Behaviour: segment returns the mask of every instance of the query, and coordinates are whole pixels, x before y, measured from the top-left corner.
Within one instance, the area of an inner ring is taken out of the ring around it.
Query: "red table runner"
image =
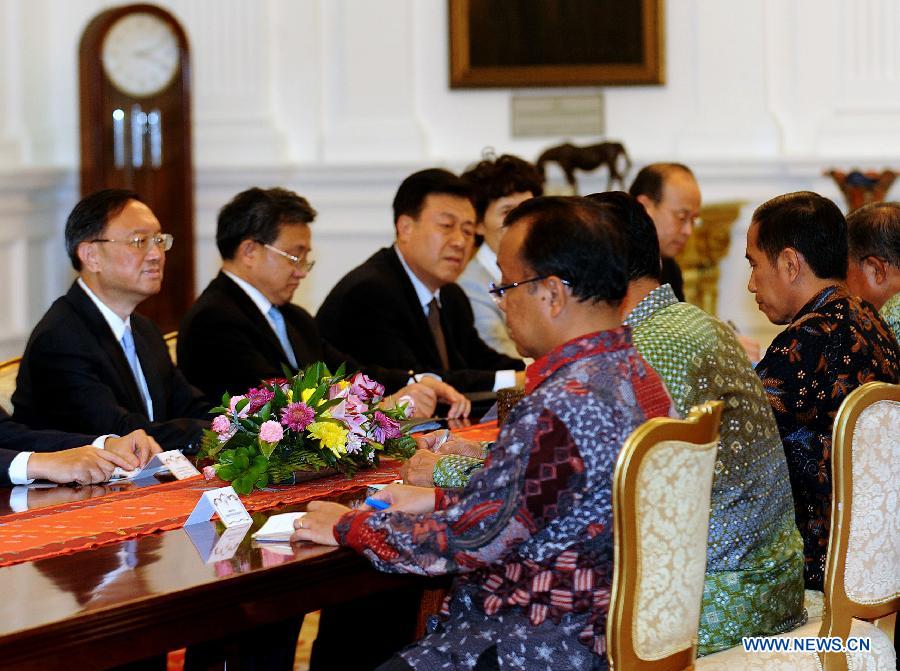
[[[4,566],[82,550],[131,539],[154,532],[179,528],[193,510],[203,491],[228,485],[216,478],[209,482],[198,476],[186,480],[127,490],[83,501],[61,504],[0,517],[0,566]],[[241,499],[248,511],[257,512],[283,505],[304,503],[316,499],[326,498],[369,485],[389,482],[397,478],[399,461],[383,460],[379,468],[358,472],[353,479],[337,475],[292,486],[272,487],[267,491],[257,491]]]
[[[203,491],[228,485],[217,479],[207,481],[198,476],[190,479],[115,492],[91,499],[45,507],[0,517],[0,567],[78,551],[131,539],[147,534],[181,527],[194,508]],[[397,478],[399,461],[383,459],[379,468],[359,472],[351,479],[337,475],[292,486],[270,488],[266,491],[256,491],[241,499],[249,512],[257,512],[283,505],[296,504],[334,496],[372,484],[387,483]],[[453,430],[454,434],[473,440],[494,440],[497,433],[496,422],[491,422]]]

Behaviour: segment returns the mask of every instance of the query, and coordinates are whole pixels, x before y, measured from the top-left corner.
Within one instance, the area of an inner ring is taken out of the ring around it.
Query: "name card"
[[[218,515],[223,524],[227,527],[239,526],[252,523],[252,519],[235,491],[231,486],[205,491],[198,502],[193,511],[185,522],[185,526],[209,521],[214,514]]]
[[[176,479],[181,480],[201,474],[188,459],[179,450],[171,450],[155,454],[143,468],[138,468],[131,471],[125,471],[117,466],[109,480],[137,480],[151,477],[159,472],[168,471],[172,473]]]
[[[194,524],[184,528],[205,564],[232,558],[244,537],[250,528],[249,524],[227,528],[220,534],[216,532],[216,527],[212,522]]]

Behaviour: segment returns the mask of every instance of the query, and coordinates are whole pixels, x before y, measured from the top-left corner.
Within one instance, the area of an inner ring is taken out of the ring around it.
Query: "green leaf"
[[[261,472],[257,477],[255,484],[257,488],[261,489],[265,488],[268,484],[269,480],[267,472]]]
[[[268,443],[264,441],[260,440],[259,445],[260,450],[263,456],[267,459],[269,458],[279,443]]]
[[[265,404],[259,411],[259,418],[261,422],[265,422],[270,418],[271,412],[271,401]]]
[[[244,398],[237,403],[235,407],[235,414],[239,414],[250,402],[250,399]]]
[[[227,408],[230,406],[230,401],[231,397],[228,391],[224,392],[221,398],[221,405]]]
[[[241,472],[249,468],[250,461],[246,453],[243,454],[239,453],[234,457],[234,468]],[[242,450],[245,448],[241,448]]]
[[[208,412],[212,415],[216,415],[223,414],[229,411],[227,407],[219,406],[218,406],[212,409]]]
[[[248,475],[243,475],[232,482],[232,486],[238,494],[247,495],[252,492],[255,480]]]
[[[342,378],[346,377],[346,362],[342,362],[337,369],[334,375],[335,378]]]
[[[228,481],[233,481],[239,472],[233,466],[225,465],[220,467],[217,471],[217,476],[223,480]]]

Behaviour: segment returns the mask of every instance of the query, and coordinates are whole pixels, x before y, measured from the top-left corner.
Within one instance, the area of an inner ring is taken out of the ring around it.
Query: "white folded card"
[[[264,542],[284,542],[289,540],[294,531],[294,521],[304,516],[306,512],[296,512],[292,513],[284,513],[271,516],[259,530],[252,534],[251,538],[257,541]]]
[[[205,491],[202,495],[195,508],[185,522],[185,526],[209,521],[215,512],[226,527],[239,526],[252,523],[252,519],[232,486],[229,486]]]
[[[169,471],[179,480],[198,475],[200,473],[179,450],[171,450],[155,454],[143,468],[138,468],[131,471],[126,471],[117,466],[109,480],[136,480],[151,477],[159,472]]]
[[[216,524],[209,522],[194,524],[183,528],[200,554],[202,559],[206,563],[212,563],[217,561],[230,559],[235,553],[247,532],[251,527],[250,522],[239,526],[227,527],[220,535],[216,530]]]

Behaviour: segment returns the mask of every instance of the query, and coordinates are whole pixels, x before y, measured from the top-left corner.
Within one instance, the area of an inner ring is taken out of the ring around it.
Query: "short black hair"
[[[624,238],[604,209],[587,199],[576,197],[542,196],[523,202],[507,215],[504,225],[509,227],[519,221],[526,221],[529,226],[520,251],[520,258],[539,276],[554,275],[568,282],[575,297],[582,301],[598,302],[605,301],[616,306],[625,297],[628,285],[628,272]]]
[[[864,205],[847,216],[848,242],[849,257],[858,262],[871,255],[883,260],[896,268],[900,269],[900,202],[881,202]]]
[[[465,198],[474,204],[470,184],[446,169],[431,168],[414,173],[403,180],[393,200],[394,225],[401,216],[406,215],[415,219],[419,217],[427,197],[432,194],[443,194]]]
[[[216,242],[222,258],[226,260],[233,259],[241,242],[248,239],[264,244],[271,244],[278,237],[282,224],[310,224],[315,218],[317,213],[305,199],[294,192],[283,188],[264,189],[253,187],[238,194],[220,210],[217,221]]]
[[[65,243],[67,252],[73,267],[77,272],[83,268],[77,252],[80,243],[96,239],[102,235],[110,219],[120,214],[130,201],[144,202],[140,195],[134,191],[126,189],[104,189],[85,196],[73,209],[67,219],[65,227]]]
[[[613,221],[624,236],[627,251],[629,275],[630,280],[649,278],[659,281],[661,277],[661,256],[657,232],[653,221],[642,204],[629,194],[621,191],[608,192],[591,194],[585,197],[609,211]]]
[[[493,201],[517,193],[529,192],[535,197],[543,194],[543,177],[534,165],[514,155],[505,154],[495,158],[489,157],[468,168],[460,177],[470,185],[478,222],[483,220],[487,209]]]
[[[766,255],[770,263],[774,265],[781,251],[790,247],[801,253],[815,275],[821,279],[846,279],[848,263],[847,225],[843,214],[834,202],[814,192],[802,191],[778,196],[760,205],[753,214],[751,223],[757,225],[757,245]]]
[[[679,171],[685,173],[695,179],[693,172],[684,164],[672,162],[661,162],[647,165],[639,171],[631,185],[629,192],[634,198],[642,194],[655,203],[659,203],[662,199],[662,194],[665,181],[671,173]]]

